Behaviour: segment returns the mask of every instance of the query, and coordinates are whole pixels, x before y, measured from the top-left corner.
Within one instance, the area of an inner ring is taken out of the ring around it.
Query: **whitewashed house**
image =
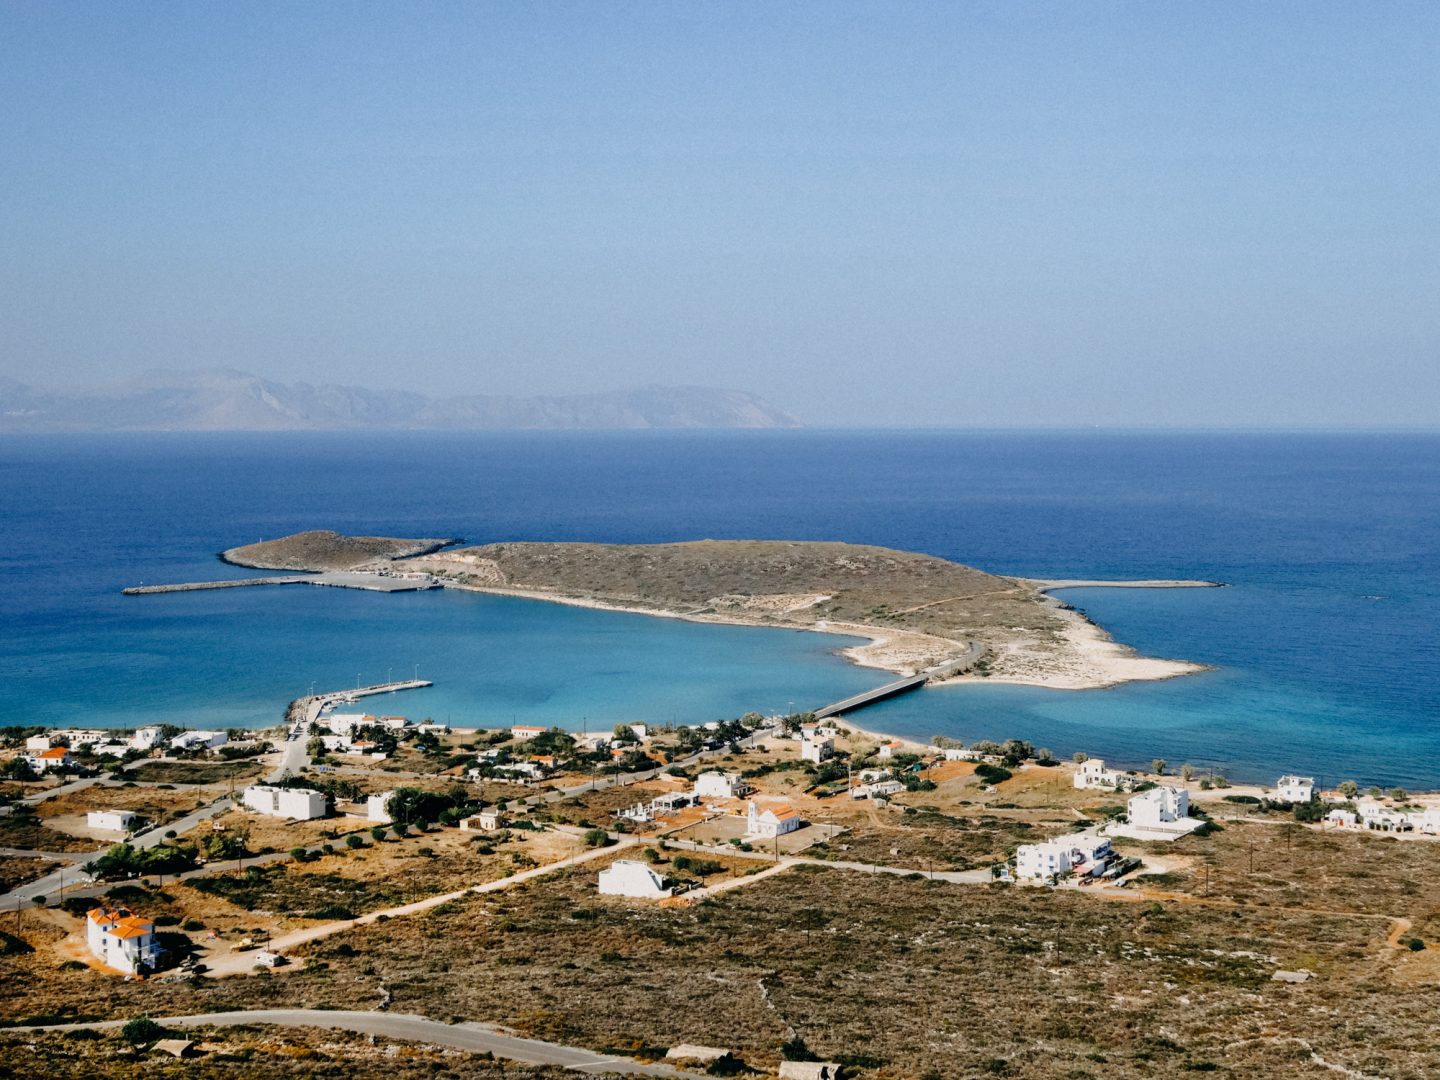
[[[642,899],[659,899],[671,896],[674,889],[665,885],[663,877],[645,863],[633,860],[618,860],[600,872],[598,880],[599,892],[603,895],[611,895]]]
[[[1078,833],[1037,844],[1023,845],[1016,851],[1016,878],[1023,880],[1041,880],[1058,877],[1071,871],[1090,873],[1104,866],[1113,854],[1113,849],[1107,837],[1089,833]]]
[[[877,751],[877,756],[884,761],[892,758],[904,749],[904,744],[898,740],[892,740],[881,744]]]
[[[33,768],[40,772],[46,772],[56,769],[73,766],[74,760],[66,746],[56,746],[34,754],[27,755],[26,759]]]
[[[62,739],[57,734],[44,733],[27,737],[25,744],[26,752],[41,753],[63,743]]]
[[[317,724],[336,735],[350,735],[359,727],[374,725],[375,717],[366,714],[344,713],[333,713],[326,715],[322,715],[317,719]]]
[[[765,838],[774,838],[797,830],[803,826],[803,820],[798,811],[788,804],[781,804],[761,809],[753,800],[748,803],[747,828],[748,835]]]
[[[96,756],[117,757],[122,757],[132,749],[127,742],[105,742],[93,745],[91,749]]]
[[[264,785],[253,785],[244,789],[241,802],[248,808],[265,815],[298,820],[310,820],[324,817],[328,809],[326,796],[318,791],[301,788],[283,788]]]
[[[1324,823],[1327,827],[1347,829],[1357,829],[1361,827],[1356,813],[1348,810],[1338,808],[1330,811],[1324,819]]]
[[[52,733],[52,738],[72,748],[94,745],[107,741],[111,735],[108,731],[97,729],[62,729]]]
[[[1164,841],[1177,839],[1199,828],[1204,824],[1203,820],[1189,816],[1189,795],[1184,788],[1158,786],[1128,799],[1127,807],[1127,822],[1109,825],[1108,832],[1112,835],[1126,836],[1135,839]]]
[[[91,828],[119,832],[128,832],[137,816],[134,812],[123,810],[96,810],[87,813],[87,826]]]
[[[1360,822],[1369,830],[1387,832],[1412,832],[1415,827],[1408,814],[1386,806],[1378,801],[1366,798],[1357,803],[1357,811]]]
[[[1090,789],[1094,788],[1119,789],[1132,786],[1133,777],[1119,771],[1106,768],[1103,759],[1091,758],[1080,764],[1073,777],[1073,786],[1078,789]]]
[[[1413,827],[1420,832],[1429,835],[1440,835],[1440,807],[1429,807],[1419,812],[1413,812],[1407,815]]]
[[[170,744],[173,749],[188,751],[199,749],[211,749],[225,745],[228,741],[228,736],[225,732],[209,731],[186,731],[172,738]]]
[[[471,831],[494,832],[504,828],[509,824],[508,819],[494,808],[483,810],[476,814],[461,820],[459,826],[461,831]]]
[[[156,941],[154,925],[152,921],[134,915],[124,908],[111,910],[98,906],[87,913],[87,945],[91,953],[104,964],[119,971],[133,974],[143,968],[152,969],[157,966],[162,952]]]
[[[693,793],[696,798],[739,798],[748,792],[749,786],[737,772],[708,771],[700,774],[695,780]]]
[[[833,756],[834,746],[833,741],[828,738],[820,738],[816,737],[802,742],[801,747],[801,758],[806,761],[818,764],[827,760]]]
[[[543,727],[532,725],[514,725],[510,728],[511,738],[517,740],[529,740],[543,734],[547,730]]]
[[[387,824],[394,821],[388,809],[389,801],[394,794],[393,790],[371,795],[366,799],[367,820],[382,824]]]
[[[643,742],[649,738],[648,733],[648,726],[643,723],[629,724],[629,729],[637,740]]]
[[[858,785],[850,789],[850,798],[855,799],[877,798],[886,797],[904,791],[906,786],[901,782],[896,780],[880,780],[871,783]]]
[[[131,748],[143,751],[152,749],[160,740],[162,729],[158,726],[144,726],[136,730],[130,737],[128,741]]]
[[[1276,783],[1275,789],[1270,796],[1272,800],[1290,803],[1310,803],[1316,795],[1316,786],[1314,778],[1287,775],[1279,778]]]

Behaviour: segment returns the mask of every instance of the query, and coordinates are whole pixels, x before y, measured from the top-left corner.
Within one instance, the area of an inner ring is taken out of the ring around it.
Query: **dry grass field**
[[[251,780],[264,774],[266,770],[264,766],[254,761],[209,762],[205,761],[186,762],[153,760],[143,762],[126,771],[127,777],[142,782],[197,785],[228,784]]]
[[[27,814],[14,814],[0,817],[0,847],[55,852],[87,852],[95,850],[100,846],[100,842],[75,836],[47,826],[40,820]]]
[[[44,819],[66,816],[83,815],[92,810],[112,809],[133,811],[153,822],[160,822],[188,812],[210,802],[228,788],[215,787],[198,790],[191,788],[168,790],[163,788],[102,782],[46,799],[36,805],[36,812]]]
[[[17,886],[41,877],[56,868],[58,864],[42,859],[17,856],[0,855],[0,892],[7,891]]]
[[[1272,907],[1093,896],[1081,891],[962,886],[822,869],[793,869],[684,909],[597,896],[592,866],[527,882],[513,890],[449,902],[427,913],[346,931],[311,946],[305,969],[255,979],[137,984],[61,968],[43,951],[0,959],[0,1014],[10,1018],[66,1008],[91,1016],[242,1007],[258,999],[270,1005],[370,1008],[388,995],[391,1010],[504,1023],[536,1036],[598,1048],[664,1047],[683,1041],[733,1047],[756,1066],[771,1066],[791,1029],[819,1055],[851,1061],[860,1077],[1158,1077],[1201,1071],[1282,1079],[1316,1076],[1319,1060],[1367,1076],[1407,1080],[1440,1073],[1430,993],[1404,970],[1415,954],[1391,945],[1387,919]],[[1271,981],[1273,970],[1305,967],[1319,976],[1300,986]],[[43,935],[27,911],[22,937]]]

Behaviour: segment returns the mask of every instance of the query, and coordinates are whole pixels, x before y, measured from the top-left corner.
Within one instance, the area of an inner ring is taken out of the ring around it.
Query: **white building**
[[[1367,798],[1360,801],[1357,805],[1358,819],[1367,829],[1386,832],[1410,832],[1415,828],[1410,815],[1389,807],[1372,799]]]
[[[904,744],[898,740],[894,740],[883,743],[878,749],[877,756],[881,759],[887,760],[892,758],[898,753],[904,749]]]
[[[226,732],[208,731],[187,731],[173,738],[170,743],[172,748],[185,751],[206,748],[214,748],[224,745],[229,741]]]
[[[96,829],[120,832],[128,832],[137,815],[133,812],[124,810],[96,810],[87,813],[87,826]]]
[[[318,791],[300,788],[282,788],[263,785],[253,785],[243,790],[242,801],[245,806],[259,813],[271,816],[299,820],[308,820],[325,817],[328,808],[326,797]]]
[[[1108,837],[1087,833],[1078,833],[1037,844],[1023,845],[1016,852],[1016,878],[1024,880],[1041,880],[1058,877],[1072,871],[1089,873],[1103,866],[1114,853]]]
[[[1145,840],[1175,840],[1201,827],[1204,823],[1201,819],[1190,817],[1188,792],[1182,788],[1167,786],[1158,786],[1128,799],[1127,808],[1128,822],[1112,824],[1108,830],[1110,834]]]
[[[643,742],[649,738],[648,733],[648,726],[643,723],[629,724],[629,729],[636,739]]]
[[[941,747],[933,745],[927,748],[929,752],[942,756],[944,760],[949,761],[963,760],[967,761],[978,760],[983,756],[978,752],[960,747]]]
[[[801,759],[817,764],[823,762],[833,756],[834,745],[832,739],[816,737],[802,742],[801,749]]]
[[[494,808],[480,811],[478,814],[462,819],[459,824],[460,831],[474,831],[493,832],[505,828],[509,823],[508,819]]]
[[[337,735],[348,735],[353,733],[357,728],[374,724],[375,718],[367,714],[339,713],[334,713],[318,717],[317,724]]]
[[[447,735],[451,733],[451,729],[447,724],[433,723],[423,723],[416,726],[416,732],[419,734],[426,734]]]
[[[1132,786],[1134,778],[1117,770],[1107,769],[1102,759],[1091,758],[1080,764],[1073,777],[1073,786],[1078,789],[1102,788],[1111,789],[1122,789]]]
[[[27,752],[40,753],[50,749],[54,746],[60,745],[62,741],[59,736],[46,733],[26,737],[25,748]]]
[[[1427,835],[1440,835],[1440,807],[1429,807],[1420,812],[1410,812],[1407,816],[1414,828]]]
[[[62,729],[52,733],[52,738],[73,748],[101,743],[109,739],[110,733],[104,730],[88,729]]]
[[[383,824],[391,823],[393,819],[388,809],[389,800],[394,794],[393,790],[384,793],[372,794],[366,800],[367,820]]]
[[[737,772],[708,771],[700,774],[695,780],[693,793],[696,798],[740,798],[748,792],[749,786]]]
[[[117,970],[132,974],[143,967],[152,969],[158,965],[161,951],[156,941],[153,922],[134,915],[124,908],[109,910],[98,906],[87,913],[87,944],[90,952],[104,964]]]
[[[860,770],[858,774],[858,778],[861,783],[871,783],[891,777],[894,771],[887,767],[875,768],[873,767]]]
[[[600,894],[643,899],[659,899],[671,896],[674,889],[665,885],[663,877],[643,862],[632,860],[618,860],[599,873],[598,884]]]
[[[906,786],[901,782],[896,780],[881,780],[867,784],[858,785],[850,789],[850,797],[854,799],[877,798],[884,797],[904,791]]]
[[[74,761],[68,748],[63,746],[49,748],[38,753],[27,755],[27,760],[36,771],[43,772],[74,765]]]
[[[129,742],[105,742],[92,746],[92,751],[96,756],[122,757],[131,750]]]
[[[544,733],[547,730],[543,727],[531,725],[515,725],[510,728],[511,739],[522,740],[529,740]]]
[[[781,804],[760,809],[753,800],[748,803],[747,829],[748,835],[766,838],[772,838],[798,830],[803,824],[803,820],[798,811],[788,804]]]
[[[821,1062],[781,1061],[779,1071],[780,1080],[839,1080],[842,1075],[842,1067],[839,1063],[829,1062]]]
[[[1330,811],[1323,820],[1325,825],[1332,828],[1355,829],[1360,827],[1358,818],[1355,812],[1337,808]]]
[[[1270,796],[1273,800],[1291,803],[1308,803],[1314,799],[1316,792],[1315,778],[1286,775],[1279,778],[1274,791]]]
[[[146,726],[138,729],[130,737],[128,741],[131,748],[139,750],[150,750],[159,742],[162,729],[158,726]]]

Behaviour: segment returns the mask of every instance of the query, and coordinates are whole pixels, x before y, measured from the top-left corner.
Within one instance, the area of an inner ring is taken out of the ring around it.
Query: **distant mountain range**
[[[652,386],[630,391],[551,397],[480,395],[434,398],[408,391],[379,391],[344,385],[281,384],[232,369],[181,372],[152,371],[133,379],[93,388],[48,391],[0,377],[0,433],[35,433],[147,431],[267,431],[716,428],[785,428],[801,426],[793,416],[750,393],[710,388]]]

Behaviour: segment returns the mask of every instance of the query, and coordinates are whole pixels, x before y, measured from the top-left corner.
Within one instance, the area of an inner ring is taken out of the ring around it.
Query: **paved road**
[[[254,1010],[153,1018],[162,1025],[185,1026],[232,1026],[258,1024],[335,1029],[444,1046],[492,1055],[525,1064],[555,1066],[588,1073],[619,1073],[703,1080],[701,1074],[685,1072],[668,1065],[640,1063],[628,1058],[598,1054],[589,1050],[514,1036],[495,1026],[473,1023],[451,1025],[414,1015],[359,1011],[284,1009]],[[124,1020],[10,1029],[25,1031],[111,1029],[123,1026]]]

